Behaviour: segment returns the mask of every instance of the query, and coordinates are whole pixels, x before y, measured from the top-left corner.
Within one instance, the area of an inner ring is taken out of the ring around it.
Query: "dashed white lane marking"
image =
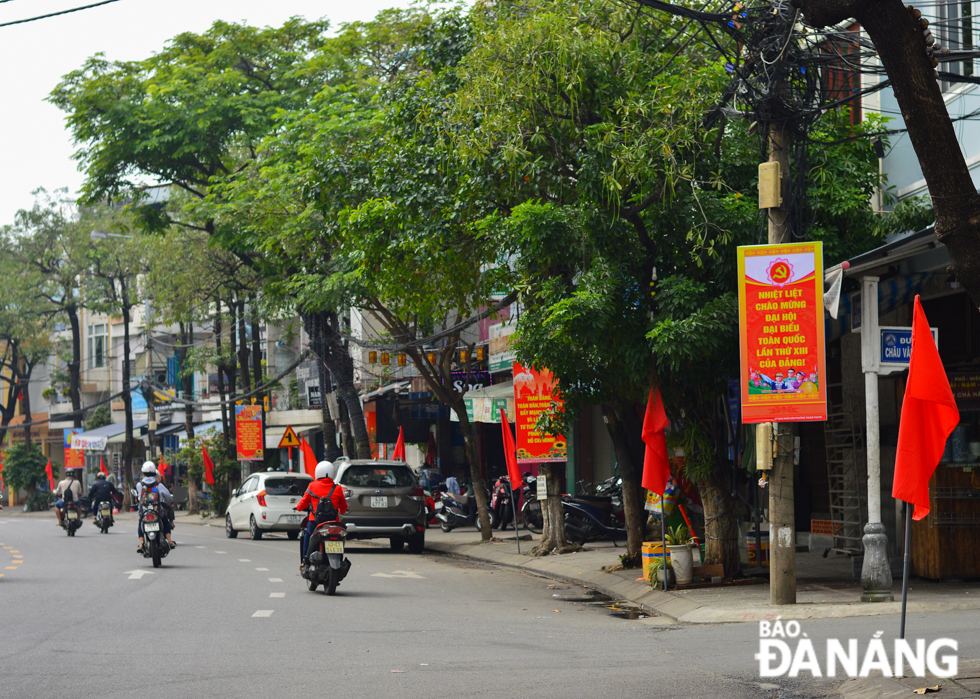
[[[251,560],[249,559],[239,559],[238,558],[239,562],[251,562]]]
[[[280,578],[269,578],[269,581],[278,583],[284,581]]]
[[[200,549],[204,549],[208,547],[203,546],[196,546],[195,548]]]
[[[216,554],[225,554],[228,552],[222,551],[215,551]]]
[[[252,616],[252,618],[261,617],[269,617],[272,615],[274,610],[257,610]]]
[[[396,571],[392,574],[382,573],[373,573],[371,577],[394,578],[426,579],[424,578],[426,577],[412,571]]]
[[[257,571],[267,571],[270,569],[266,568],[256,568]]]
[[[268,596],[271,598],[284,598],[285,594],[284,592],[273,592]]]

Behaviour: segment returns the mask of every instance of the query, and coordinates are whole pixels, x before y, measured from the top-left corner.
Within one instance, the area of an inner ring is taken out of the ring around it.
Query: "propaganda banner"
[[[241,461],[261,461],[264,457],[263,405],[236,405],[235,410],[237,459]]]
[[[518,464],[567,461],[567,443],[564,437],[556,437],[539,432],[534,429],[538,416],[542,411],[547,410],[553,401],[561,403],[557,395],[557,386],[553,379],[551,372],[546,369],[539,372],[515,362],[513,366],[517,439],[516,443]]]
[[[738,277],[740,356],[740,382],[743,423],[814,421],[827,420],[823,296],[823,266],[821,241],[775,245],[744,246],[738,247]]]
[[[74,435],[79,433],[79,430],[69,429],[64,429],[64,462],[66,470],[75,469],[83,469],[85,466],[85,453],[83,449],[73,448],[72,441]]]

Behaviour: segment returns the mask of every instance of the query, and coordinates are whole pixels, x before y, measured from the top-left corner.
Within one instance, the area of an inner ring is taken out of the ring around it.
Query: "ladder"
[[[867,519],[867,489],[866,450],[861,420],[855,420],[851,405],[844,405],[842,384],[829,384],[828,389],[828,418],[824,427],[832,534],[834,538],[834,546],[823,551],[824,558],[831,551],[858,556],[863,550],[863,526]]]

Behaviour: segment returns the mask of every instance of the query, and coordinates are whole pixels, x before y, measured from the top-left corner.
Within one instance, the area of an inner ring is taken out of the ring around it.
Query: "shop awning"
[[[72,435],[72,448],[90,451],[103,451],[108,443],[114,438],[125,434],[126,425],[123,421]],[[138,436],[140,430],[146,427],[148,423],[146,419],[133,420],[134,433]],[[124,441],[124,438],[114,441]]]
[[[270,450],[277,449],[280,441],[288,426],[279,426],[267,427],[265,431],[265,449]],[[322,428],[322,424],[306,424],[302,425],[293,425],[291,426],[296,434],[301,436],[305,433]]]
[[[411,381],[402,381],[404,382],[393,383],[366,394],[361,397],[363,403],[393,392],[399,392],[403,389],[408,389],[411,385]]]
[[[500,423],[501,419],[500,412],[501,408],[506,410],[508,421],[514,423],[515,414],[514,382],[510,381],[467,393],[464,397],[464,402],[470,422]],[[460,421],[457,414],[451,410],[450,420],[456,422]]]

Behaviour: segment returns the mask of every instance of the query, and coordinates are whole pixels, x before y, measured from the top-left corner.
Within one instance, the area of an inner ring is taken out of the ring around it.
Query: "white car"
[[[260,540],[264,532],[286,532],[290,539],[297,539],[308,515],[294,509],[313,478],[303,473],[270,471],[252,474],[232,496],[226,511],[225,528],[227,538],[236,538],[239,531],[248,530],[253,540]]]

